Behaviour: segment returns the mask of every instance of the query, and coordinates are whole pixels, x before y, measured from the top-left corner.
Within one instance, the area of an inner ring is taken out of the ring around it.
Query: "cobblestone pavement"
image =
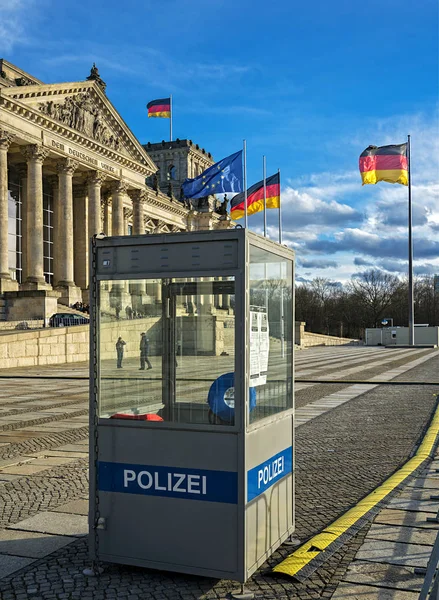
[[[88,384],[85,380],[31,379],[0,379],[3,410],[0,420],[0,579],[0,600],[97,598],[102,599],[221,599],[237,586],[232,582],[108,564],[100,578],[87,578],[81,573],[88,563],[86,540],[82,535],[87,530],[87,406]],[[378,386],[299,426],[296,431],[296,537],[302,542],[323,528],[378,485],[411,456],[436,406],[437,385],[415,385],[419,382],[438,381],[439,355],[438,351],[336,347],[314,349],[296,354],[296,378],[309,371],[321,378],[330,377],[336,380],[371,378],[423,357],[426,361],[398,376],[396,380],[414,382],[407,386]],[[283,545],[247,584],[258,598],[330,598],[367,533],[366,527],[304,583],[271,575],[270,569],[293,550]],[[351,384],[297,384],[296,405],[303,407]],[[86,376],[86,365],[7,371],[10,376]]]

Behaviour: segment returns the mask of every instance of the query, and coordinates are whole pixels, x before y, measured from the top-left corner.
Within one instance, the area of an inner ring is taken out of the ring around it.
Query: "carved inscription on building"
[[[72,147],[60,141],[45,135],[44,136],[44,146],[65,154],[73,158],[89,165],[95,169],[99,169],[119,177],[121,170],[107,161],[103,161],[96,157],[82,151],[81,149]]]

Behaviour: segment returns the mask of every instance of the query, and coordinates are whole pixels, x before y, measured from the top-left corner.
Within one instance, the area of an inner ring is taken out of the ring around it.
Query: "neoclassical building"
[[[45,84],[2,58],[0,64],[0,296],[30,298],[49,294],[65,304],[88,299],[88,246],[91,235],[102,232],[108,235],[140,234],[230,227],[230,220],[212,197],[193,202],[183,202],[180,196],[181,183],[188,177],[195,177],[213,163],[212,156],[189,139],[141,145],[106,96],[106,86],[94,65],[85,81],[67,83]]]

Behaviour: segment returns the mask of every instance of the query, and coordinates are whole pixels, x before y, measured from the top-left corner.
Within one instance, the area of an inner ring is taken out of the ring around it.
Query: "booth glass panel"
[[[292,305],[293,291],[292,261],[250,244],[250,266],[249,275],[250,293],[249,338],[250,358],[250,370],[249,419],[250,424],[284,411],[293,408],[292,379],[292,347],[293,309]]]
[[[162,281],[157,280],[100,280],[98,331],[99,365],[99,417],[109,418],[119,414],[138,415],[157,412],[163,407],[162,390],[162,329],[161,325],[162,309]],[[146,346],[146,352],[141,352],[140,345],[144,337]],[[140,370],[143,364],[145,369]]]
[[[234,390],[232,386],[223,389],[217,382],[223,383],[225,374],[232,377],[235,370],[235,352],[234,277],[199,277],[195,278],[167,278],[151,280],[100,280],[98,327],[99,366],[98,370],[99,414],[101,418],[123,419],[217,426],[234,425]]]
[[[228,374],[232,377],[235,369],[235,351],[234,278],[197,277],[183,280],[179,279],[174,280],[170,287],[171,311],[174,315],[175,325],[171,330],[171,352],[175,347],[175,377],[170,363],[171,380],[175,378],[175,387],[171,389],[170,406],[172,410],[172,421],[183,423],[208,423],[212,425],[234,425],[234,410],[230,410],[234,403],[233,390],[223,390],[219,383],[220,378]]]

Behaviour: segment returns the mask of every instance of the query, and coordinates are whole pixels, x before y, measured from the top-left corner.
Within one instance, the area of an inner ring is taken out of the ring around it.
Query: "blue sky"
[[[305,2],[282,0],[272,3],[255,0],[145,0],[106,1],[0,0],[0,55],[47,83],[84,80],[95,61],[106,84],[108,96],[141,143],[168,138],[168,120],[147,119],[145,105],[149,100],[174,94],[174,137],[189,138],[212,153],[218,160],[242,147],[242,139],[247,139],[249,185],[262,178],[262,154],[267,156],[267,175],[281,168],[284,240],[296,250],[299,281],[322,276],[339,282],[374,266],[403,277],[407,271],[407,188],[383,183],[362,188],[358,168],[358,155],[368,146],[404,142],[408,133],[412,134],[412,164],[415,273],[439,273],[438,5],[436,0],[369,0],[366,4],[344,0]],[[277,238],[277,211],[267,211],[270,237]],[[261,233],[262,214],[249,218],[250,228]]]

